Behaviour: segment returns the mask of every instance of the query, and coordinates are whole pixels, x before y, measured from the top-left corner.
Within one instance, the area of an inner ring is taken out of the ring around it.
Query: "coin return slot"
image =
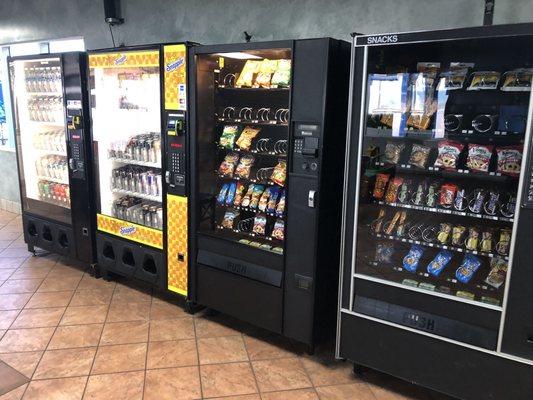
[[[135,266],[135,262],[134,257],[132,251],[128,249],[124,249],[122,255],[122,260],[123,264],[133,267]]]
[[[37,229],[35,225],[36,224],[29,222],[27,230],[29,235],[33,237],[37,237]]]
[[[61,247],[61,248],[66,249],[69,247],[69,241],[67,236],[65,232],[61,232],[59,235],[59,237],[58,242]]]
[[[184,262],[185,258],[184,254],[180,253],[179,253],[177,257],[179,262]]]
[[[145,255],[142,267],[145,272],[155,275],[157,274],[157,269],[156,264],[154,258],[150,255]]]
[[[103,251],[102,253],[104,257],[111,260],[115,260],[115,253],[113,247],[110,243],[105,243],[104,246]]]
[[[52,242],[53,240],[53,239],[50,227],[48,226],[44,226],[42,230],[42,235],[43,239],[49,242]]]

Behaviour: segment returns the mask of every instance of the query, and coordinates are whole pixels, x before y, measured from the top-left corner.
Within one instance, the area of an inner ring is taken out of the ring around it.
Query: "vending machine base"
[[[22,219],[23,220],[24,238],[30,252],[35,253],[37,248],[54,253],[74,258],[76,254],[74,235],[72,227],[53,221],[35,217],[28,214],[23,214]]]

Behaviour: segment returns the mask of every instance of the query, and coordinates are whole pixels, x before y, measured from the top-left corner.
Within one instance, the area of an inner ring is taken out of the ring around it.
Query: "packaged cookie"
[[[250,208],[254,209],[258,207],[258,204],[261,196],[264,190],[264,186],[262,185],[254,185],[249,206]]]
[[[231,149],[233,149],[235,141],[235,139],[238,133],[239,128],[235,125],[228,125],[224,126],[223,131],[219,140],[219,145],[224,148]]]
[[[447,244],[450,238],[450,236],[452,232],[452,225],[449,223],[442,223],[441,222],[439,231],[437,234],[437,241],[443,245]]]
[[[462,262],[460,267],[456,271],[456,277],[460,282],[464,283],[468,283],[471,279],[480,266],[481,262],[478,257],[471,254],[466,254]]]
[[[407,271],[415,273],[418,267],[419,262],[424,253],[424,247],[415,244],[411,248],[408,253],[403,260],[403,266]]]
[[[488,172],[492,155],[493,150],[493,146],[489,145],[485,145],[475,144],[470,143],[468,146],[468,153],[467,160],[466,164],[469,170],[477,172]]]
[[[467,90],[493,90],[497,88],[500,78],[501,74],[496,71],[479,71],[471,74],[471,81],[470,85]]]
[[[504,259],[500,257],[493,257],[490,264],[491,269],[488,275],[485,280],[485,282],[496,289],[498,289],[502,286],[505,281],[507,273],[508,266],[508,262]]]
[[[496,148],[497,158],[497,172],[507,175],[514,176],[519,176],[521,167],[523,147],[520,145],[515,145],[513,146],[500,147]]]
[[[242,182],[238,182],[236,187],[234,201],[234,205],[238,207],[239,206],[241,205],[246,187],[245,186]]]
[[[252,155],[247,154],[241,157],[237,166],[235,170],[235,176],[241,178],[246,179],[250,176],[250,172],[253,165],[255,161],[255,157]]]
[[[411,150],[411,154],[409,160],[409,164],[419,168],[425,169],[426,168],[431,148],[429,147],[418,144],[414,144]]]
[[[274,225],[271,235],[272,238],[283,241],[284,239],[284,221],[281,219],[277,219]]]
[[[266,229],[266,216],[262,215],[263,214],[258,214],[254,219],[254,224],[252,229],[255,234],[261,235],[265,235]]]
[[[427,266],[427,272],[434,276],[438,277],[447,265],[452,259],[453,255],[450,251],[446,250],[441,250],[435,257]]]
[[[377,174],[376,179],[376,180],[373,192],[373,197],[378,200],[382,199],[384,196],[386,187],[390,177],[390,175],[386,174]]]
[[[459,247],[463,245],[464,243],[464,235],[466,231],[466,227],[459,225],[453,227],[452,232],[452,245],[455,246]]]
[[[451,141],[446,140],[444,141],[440,141],[438,145],[438,155],[433,166],[450,170],[456,170],[458,166],[459,157],[464,147],[462,143]]]
[[[233,229],[235,219],[236,219],[239,214],[239,212],[235,210],[231,209],[232,210],[227,210],[224,215],[221,226],[228,229]]]
[[[468,236],[465,241],[465,248],[471,251],[476,251],[478,247],[479,243],[479,229],[474,227],[470,227],[468,230]]]
[[[389,142],[386,144],[385,153],[385,157],[384,161],[387,163],[392,164],[396,164],[399,162],[402,152],[405,147],[404,143],[399,143]]]
[[[503,81],[501,89],[503,91],[530,91],[533,75],[533,69],[522,68],[524,69],[518,69],[511,71],[505,72],[503,75]]]
[[[236,143],[238,147],[242,150],[248,151],[251,147],[252,141],[260,132],[261,129],[248,126],[246,126],[241,133]]]
[[[246,193],[242,200],[241,205],[243,207],[249,207],[252,196],[252,194],[254,190],[254,184],[250,184]]]
[[[492,252],[493,248],[493,233],[491,229],[486,229],[482,231],[481,238],[480,247],[480,251],[488,253]]]
[[[275,166],[271,176],[270,175],[270,180],[280,186],[284,186],[286,178],[286,161],[284,160],[278,160],[278,162],[276,166]]]
[[[235,171],[235,166],[239,159],[239,157],[237,153],[230,153],[225,156],[225,157],[220,166],[218,171],[220,175],[227,177],[233,177],[234,169]]]

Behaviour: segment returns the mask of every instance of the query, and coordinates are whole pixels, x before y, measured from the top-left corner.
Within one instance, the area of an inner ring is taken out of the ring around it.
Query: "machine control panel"
[[[84,145],[83,117],[81,100],[67,100],[67,121],[68,141],[70,149],[70,157],[68,162],[73,178],[84,180],[86,179],[86,175],[85,171],[86,167]]]
[[[182,195],[186,194],[187,157],[186,140],[186,117],[185,112],[177,112],[168,113],[166,122],[167,144],[167,169],[165,179],[168,186],[168,192],[177,195]]]
[[[297,173],[302,173],[312,175],[317,175],[319,170],[320,126],[316,124],[308,123],[295,123],[293,141],[293,157],[292,172]]]

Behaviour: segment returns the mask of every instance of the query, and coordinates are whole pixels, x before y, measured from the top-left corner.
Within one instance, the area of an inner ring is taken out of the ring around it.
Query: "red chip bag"
[[[493,150],[493,146],[489,145],[472,144],[472,143],[468,145],[468,155],[466,164],[468,168],[472,171],[481,172],[488,172],[492,155]]]
[[[433,166],[451,170],[456,170],[458,167],[458,163],[459,157],[464,147],[461,143],[453,141],[449,141],[440,141],[438,145],[438,156]]]
[[[496,148],[497,158],[497,172],[508,175],[514,176],[518,176],[520,173],[522,158],[523,147],[520,145],[515,145],[511,146],[501,147]]]

